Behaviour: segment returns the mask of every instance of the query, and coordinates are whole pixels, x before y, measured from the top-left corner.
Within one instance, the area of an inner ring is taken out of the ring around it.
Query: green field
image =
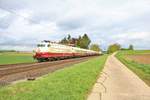
[[[144,83],[147,83],[150,87],[150,64],[144,64],[137,62],[134,61],[130,59],[128,59],[126,55],[134,55],[139,54],[137,55],[142,54],[150,54],[150,50],[138,50],[134,51],[130,50],[132,51],[119,51],[116,55],[117,58],[130,69],[134,72],[144,81],[146,82]]]
[[[95,58],[72,66],[71,67],[62,69],[44,76],[44,77],[38,79],[34,81],[30,81],[22,82],[16,84],[3,87],[0,88],[0,100],[84,100],[86,99],[88,94],[92,88],[100,72],[103,68],[105,62],[107,58],[107,55],[103,55],[103,56]]]
[[[1,52],[0,55],[0,65],[5,64],[11,64],[22,63],[35,62],[35,61],[32,56],[34,55],[32,53],[28,53],[16,52]]]

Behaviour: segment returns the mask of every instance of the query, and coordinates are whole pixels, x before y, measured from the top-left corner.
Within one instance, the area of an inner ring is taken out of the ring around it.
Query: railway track
[[[70,67],[68,66],[81,62],[85,61],[94,57],[83,57],[85,58],[80,58],[70,59],[57,61],[49,62],[38,63],[22,64],[6,65],[0,66],[0,85],[5,85],[11,83],[11,82],[23,79],[35,78],[40,76],[43,75],[48,74],[46,73],[52,72],[59,69],[66,67]]]

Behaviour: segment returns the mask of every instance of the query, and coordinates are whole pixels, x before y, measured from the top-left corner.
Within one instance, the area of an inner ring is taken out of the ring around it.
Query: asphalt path
[[[111,55],[110,55],[107,60],[102,73],[101,72],[100,76],[97,81],[93,87],[92,91],[91,92],[88,97],[88,100],[150,100],[150,87],[147,85],[136,75],[124,65],[115,57],[115,54]]]

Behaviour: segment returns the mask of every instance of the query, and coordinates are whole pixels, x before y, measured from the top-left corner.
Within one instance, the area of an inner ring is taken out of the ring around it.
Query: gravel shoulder
[[[79,58],[63,60],[50,62],[37,63],[25,64],[21,64],[5,65],[0,67],[0,86],[2,86],[10,84],[13,82],[20,80],[29,79],[33,79],[49,73],[52,72],[57,71],[55,70],[61,69],[67,67],[69,67],[75,64],[83,62],[93,58],[96,58],[94,57],[82,57],[84,58]]]

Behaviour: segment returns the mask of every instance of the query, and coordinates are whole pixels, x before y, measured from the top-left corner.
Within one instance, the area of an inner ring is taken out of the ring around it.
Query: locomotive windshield
[[[45,45],[43,44],[38,44],[37,47],[45,47]]]

